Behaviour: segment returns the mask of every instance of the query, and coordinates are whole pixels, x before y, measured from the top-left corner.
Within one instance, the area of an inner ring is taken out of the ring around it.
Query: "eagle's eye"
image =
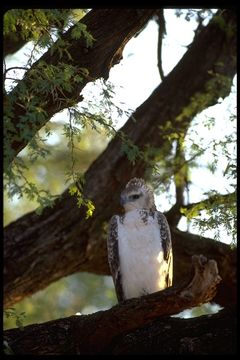
[[[132,200],[135,200],[139,198],[141,196],[138,194],[134,194],[130,196],[131,201]]]

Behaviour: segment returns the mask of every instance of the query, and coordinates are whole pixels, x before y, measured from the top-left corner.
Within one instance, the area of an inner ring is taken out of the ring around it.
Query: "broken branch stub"
[[[217,262],[213,259],[207,260],[206,256],[200,255],[192,255],[192,266],[194,274],[189,284],[180,292],[180,296],[186,298],[193,298],[198,297],[202,298],[202,302],[207,302],[211,300],[215,296],[216,292],[216,287],[218,283],[222,280],[218,272]]]

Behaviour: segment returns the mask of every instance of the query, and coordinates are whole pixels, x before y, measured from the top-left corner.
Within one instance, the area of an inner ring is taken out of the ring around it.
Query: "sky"
[[[151,20],[143,31],[136,37],[131,39],[124,48],[122,61],[113,67],[110,71],[109,81],[115,84],[115,90],[116,94],[113,100],[120,108],[134,110],[146,100],[150,96],[152,92],[161,82],[157,66],[157,47],[158,27],[155,21]],[[164,39],[163,44],[162,62],[164,74],[167,75],[174,67],[187,50],[186,46],[190,44],[194,36],[194,30],[197,24],[193,21],[188,22],[183,17],[177,18],[174,14],[174,9],[165,9],[164,13],[166,21],[166,26],[167,34]],[[204,142],[206,146],[211,139],[213,132],[216,139],[225,135],[234,131],[234,124],[228,124],[226,128],[226,120],[229,114],[229,110],[235,109],[236,105],[236,79],[235,77],[232,95],[217,105],[209,108],[194,119],[195,129],[199,135],[204,138]],[[205,167],[207,162],[211,161],[211,147],[201,159],[202,166],[194,171],[192,171],[192,184],[190,194],[190,202],[195,202],[199,201],[203,198],[202,191],[208,189],[215,189],[225,194],[229,189],[228,183],[223,176],[223,172],[226,167],[226,160],[220,161],[218,171],[213,175],[206,171]],[[24,65],[28,52],[29,44],[13,56],[6,59],[6,63],[7,67],[18,66]],[[167,200],[164,193],[156,197],[157,208],[161,211],[165,211],[172,205],[171,201]],[[84,89],[83,94],[86,99],[91,98],[93,92],[97,95],[99,84],[94,85],[90,82]],[[216,126],[210,131],[202,125],[209,115],[216,118]],[[127,115],[120,117],[114,117],[117,129],[123,125],[128,117]],[[55,122],[66,118],[66,112],[62,111],[61,113],[54,116]],[[184,218],[178,227],[182,230],[186,230],[186,222]],[[48,140],[53,143],[59,141],[54,135]],[[205,236],[212,237],[212,231],[204,232]],[[226,242],[230,242],[231,239],[226,234],[224,237]],[[191,227],[192,232],[198,233],[197,230]],[[172,187],[171,192],[175,191]]]

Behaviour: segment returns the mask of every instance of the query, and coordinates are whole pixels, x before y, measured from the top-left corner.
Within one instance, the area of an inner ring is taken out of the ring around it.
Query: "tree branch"
[[[236,195],[236,191],[234,191],[234,192],[226,194],[217,194],[209,197],[201,201],[185,205],[182,206],[183,209],[190,210],[198,206],[199,212],[207,207],[218,204],[224,204],[227,202],[225,201],[230,201],[237,200]],[[182,216],[186,216],[183,212],[182,215]]]
[[[6,227],[4,234],[5,282],[5,304],[8,306],[45,287],[55,280],[78,271],[87,271],[103,274],[109,274],[107,262],[106,241],[106,226],[111,216],[122,211],[119,205],[119,194],[122,188],[131,177],[143,177],[147,165],[141,158],[132,165],[121,151],[121,140],[116,136],[109,144],[105,151],[94,161],[85,174],[86,184],[84,188],[84,197],[93,200],[96,209],[91,219],[85,220],[85,210],[77,208],[76,201],[66,190],[53,208],[46,208],[40,217],[33,212],[22,217]],[[214,104],[220,96],[224,97],[229,94],[231,87],[231,82],[217,82],[211,71],[216,71],[217,62],[223,64],[219,69],[219,74],[232,80],[236,70],[236,56],[235,32],[228,34],[228,27],[232,29],[236,21],[235,16],[231,11],[224,12],[226,24],[226,29],[219,26],[217,22],[213,20],[196,38],[193,44],[178,64],[146,101],[138,108],[121,130],[127,135],[130,140],[142,150],[149,144],[154,147],[163,148],[166,143],[164,136],[169,130],[164,130],[169,121],[176,132],[183,132],[187,130],[193,116],[204,108]],[[232,251],[227,245],[219,244],[215,248],[217,256],[223,257],[226,268],[233,266]],[[188,248],[190,253],[185,252],[185,239],[183,238],[184,246],[180,246],[175,254],[182,260],[187,260],[191,251],[191,241]],[[191,115],[185,117],[181,115],[184,109],[189,108]],[[237,277],[233,276],[229,286],[234,289],[234,282]],[[192,102],[197,95],[201,97],[201,102]],[[181,89],[176,89],[176,84],[181,84]],[[174,272],[183,267],[181,263]],[[206,58],[202,58],[202,54],[207,54]],[[207,88],[211,82],[211,91]],[[181,238],[181,232],[175,236]],[[212,241],[208,239],[210,246],[212,246]],[[209,250],[206,246],[204,254]],[[169,145],[168,152],[172,151]],[[184,254],[182,259],[179,254]],[[223,283],[227,285],[224,278]]]
[[[166,30],[164,14],[164,9],[159,9],[158,13],[157,11],[158,19],[158,23],[159,27],[158,32],[158,47],[157,51],[158,59],[158,66],[160,77],[162,81],[165,77],[162,66],[162,46],[164,35],[166,34]]]
[[[176,227],[180,220],[182,216],[181,211],[180,213],[180,208],[183,207],[184,201],[184,191],[188,186],[188,165],[186,161],[181,139],[177,139],[176,154],[175,153],[174,166],[172,166],[176,169],[174,172],[174,180],[176,197],[176,201],[174,205],[167,213],[168,217],[169,225]]]
[[[119,336],[149,323],[157,317],[165,315],[171,315],[188,308],[210,301],[215,294],[217,285],[221,280],[218,271],[216,262],[213,260],[207,260],[203,255],[192,257],[193,273],[192,278],[183,285],[176,287],[172,287],[165,290],[138,298],[134,298],[123,302],[108,310],[85,316],[73,316],[69,318],[51,321],[43,324],[26,326],[23,330],[15,329],[5,331],[5,340],[15,354],[33,354],[37,355],[52,354],[94,354],[105,353],[108,348],[114,343]]]
[[[4,57],[8,55],[10,55],[16,52],[22,48],[26,43],[27,41],[19,36],[21,30],[20,26],[17,26],[17,30],[16,33],[5,35],[3,46],[3,53]]]
[[[150,19],[155,10],[147,9],[143,10],[135,9],[92,9],[80,22],[85,24],[88,30],[95,40],[93,47],[87,47],[85,41],[82,37],[77,40],[72,39],[71,35],[73,27],[63,34],[61,40],[69,44],[68,49],[68,55],[65,53],[61,54],[57,51],[53,52],[52,48],[47,51],[31,68],[25,75],[23,79],[12,91],[7,97],[8,102],[13,107],[14,119],[8,119],[12,121],[10,131],[5,125],[5,142],[9,139],[9,146],[12,150],[12,154],[8,156],[5,165],[7,168],[16,155],[26,146],[29,140],[21,137],[20,129],[18,126],[23,116],[27,114],[28,104],[24,102],[21,93],[22,87],[28,87],[32,80],[32,75],[38,71],[43,72],[39,66],[44,62],[49,65],[69,64],[82,68],[87,68],[90,75],[85,77],[82,82],[73,82],[72,90],[66,93],[66,101],[61,101],[55,98],[55,94],[41,92],[38,87],[31,89],[31,95],[35,100],[35,106],[43,107],[46,114],[41,119],[37,118],[33,121],[28,121],[25,125],[28,129],[31,138],[35,135],[38,130],[46,124],[54,114],[69,106],[71,106],[82,100],[78,95],[88,82],[96,79],[100,77],[107,79],[111,67],[120,61],[123,49],[126,44],[137,31]],[[11,130],[14,127],[15,133]],[[56,47],[59,41],[54,45]]]

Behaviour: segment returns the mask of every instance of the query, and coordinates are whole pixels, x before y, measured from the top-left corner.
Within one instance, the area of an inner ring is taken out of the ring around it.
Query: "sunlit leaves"
[[[78,185],[74,184],[72,184],[69,188],[69,194],[73,196],[74,194],[76,197],[77,201],[77,205],[80,209],[83,205],[84,206],[87,208],[86,213],[86,219],[91,218],[95,209],[94,203],[89,199],[84,198],[82,193],[83,189],[81,185],[80,186],[81,182],[79,181],[78,180]]]
[[[92,216],[95,209],[95,207],[92,201],[88,199],[85,202],[86,208],[87,206],[86,219],[87,219]]]
[[[17,328],[23,329],[23,323],[26,316],[25,312],[22,312],[18,313],[15,308],[9,308],[4,310],[4,316],[7,318],[11,318],[15,319],[16,325]]]
[[[86,219],[91,218],[95,209],[94,203],[91,200],[84,197],[84,189],[85,179],[84,174],[78,173],[76,173],[75,169],[71,168],[73,169],[67,173],[68,179],[72,179],[76,182],[70,185],[68,190],[70,195],[75,196],[77,200],[77,205],[80,209],[83,205],[86,209]]]
[[[38,41],[38,45],[44,47],[48,45],[51,40],[51,36],[50,32],[55,28],[62,30],[66,26],[69,19],[70,13],[70,9],[11,9],[6,12],[4,16],[4,36],[9,35],[13,36],[15,32],[16,35],[27,41]]]

